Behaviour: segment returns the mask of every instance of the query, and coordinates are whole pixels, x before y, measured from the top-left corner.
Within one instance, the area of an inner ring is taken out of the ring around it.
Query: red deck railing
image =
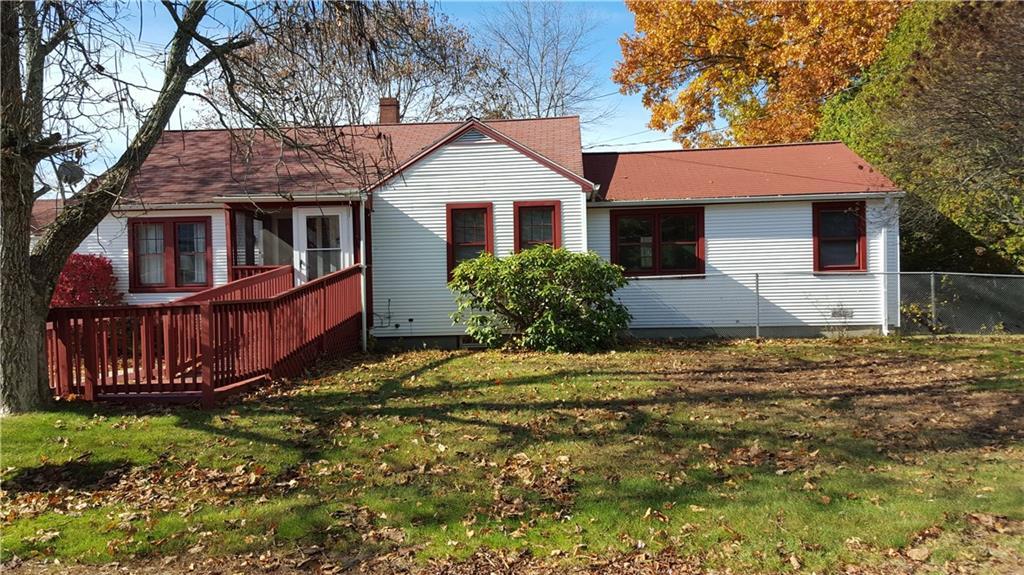
[[[296,375],[316,356],[349,352],[359,348],[361,322],[360,267],[354,266],[268,297],[229,301],[220,298],[225,293],[241,293],[230,289],[200,301],[180,301],[153,305],[51,309],[47,333],[50,385],[58,396],[77,395],[87,400],[108,399],[201,399],[204,406],[212,406],[220,396],[266,378]]]
[[[282,266],[264,265],[258,266],[254,265],[250,266],[236,266],[231,267],[230,277],[230,281],[240,280],[241,279],[265,272],[277,269]]]
[[[253,266],[246,268],[254,271],[259,268],[259,273],[245,274],[240,278],[223,285],[209,289],[175,300],[175,303],[196,303],[204,301],[221,301],[254,299],[271,297],[286,291],[294,286],[292,266]]]

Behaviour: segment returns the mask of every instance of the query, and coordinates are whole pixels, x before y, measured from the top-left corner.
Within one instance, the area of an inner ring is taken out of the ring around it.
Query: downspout
[[[360,194],[359,207],[359,228],[360,232],[359,239],[360,290],[361,306],[361,348],[364,353],[368,351],[367,305],[367,291],[366,238],[365,196]]]

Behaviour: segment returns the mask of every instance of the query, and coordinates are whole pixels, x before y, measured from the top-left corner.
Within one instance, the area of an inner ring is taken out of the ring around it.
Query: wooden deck
[[[320,356],[348,353],[359,349],[361,322],[360,266],[353,266],[293,288],[290,265],[251,274],[239,280],[165,304],[130,306],[55,308],[50,312],[47,334],[47,348],[50,382],[55,395],[90,400],[173,401],[201,401],[204,406],[213,406],[220,397],[265,379],[300,374],[306,365]]]

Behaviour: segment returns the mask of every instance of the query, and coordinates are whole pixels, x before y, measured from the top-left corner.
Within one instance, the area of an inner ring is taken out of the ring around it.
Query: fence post
[[[72,393],[74,382],[72,375],[68,354],[68,349],[66,321],[66,317],[51,309],[50,316],[52,320],[54,335],[54,342],[53,357],[49,359],[54,365],[54,371],[57,382],[58,389],[63,389],[67,394]]]
[[[91,312],[87,312],[82,315],[82,335],[83,341],[82,352],[84,364],[84,372],[82,381],[83,385],[83,396],[86,401],[95,401],[95,386],[97,379],[98,369],[97,362],[96,329],[95,319]],[[117,369],[116,362],[114,369]]]
[[[205,301],[200,304],[200,352],[202,360],[201,369],[201,375],[202,379],[201,388],[202,395],[201,404],[204,409],[208,409],[214,407],[216,403],[214,380],[213,320],[212,306],[209,301]]]
[[[759,277],[759,273],[755,273],[755,338],[760,340],[760,298]]]
[[[277,336],[274,328],[276,324],[274,316],[276,307],[277,299],[273,298],[269,302],[267,319],[268,323],[267,333],[269,338],[269,364],[268,369],[270,377],[272,380],[277,378],[277,347],[276,342]]]
[[[932,331],[934,333],[937,327],[937,306],[936,297],[935,274],[933,270],[930,274],[930,315]]]

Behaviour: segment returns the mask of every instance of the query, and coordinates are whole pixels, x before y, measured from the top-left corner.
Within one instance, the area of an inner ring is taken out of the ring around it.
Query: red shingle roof
[[[897,191],[896,185],[840,142],[815,143],[650,152],[588,153],[583,154],[584,177],[600,185],[599,195],[606,201],[621,201],[690,199]]]
[[[234,134],[252,137],[246,145],[239,147],[227,130],[166,131],[133,180],[128,201],[156,204],[207,203],[220,196],[271,195],[278,194],[315,195],[361,188],[377,180],[464,124],[464,122],[440,122],[337,127],[330,136],[346,149],[355,150],[355,155],[345,162],[326,162],[322,155],[282,148],[276,139],[259,131]],[[484,121],[486,125],[576,174],[583,174],[578,116],[545,119]],[[308,134],[319,141],[323,139],[327,131],[309,129]],[[363,167],[353,173],[353,161]]]
[[[30,224],[31,234],[35,235],[41,233],[43,229],[55,220],[63,206],[63,201],[59,198],[39,198],[33,204],[31,213]]]

